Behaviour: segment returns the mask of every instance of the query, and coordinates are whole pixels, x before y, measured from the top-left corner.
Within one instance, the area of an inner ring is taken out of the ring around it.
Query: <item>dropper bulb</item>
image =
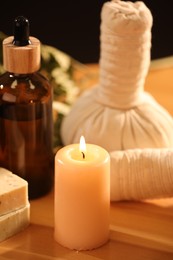
[[[25,46],[32,43],[30,41],[29,38],[29,33],[30,35],[29,28],[29,23],[28,19],[23,16],[17,16],[19,17],[15,18],[14,23],[14,37],[13,44],[17,46]]]

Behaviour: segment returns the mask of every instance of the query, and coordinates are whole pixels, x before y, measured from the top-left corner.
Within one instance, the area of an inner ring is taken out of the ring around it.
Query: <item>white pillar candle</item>
[[[85,144],[84,138],[82,137],[79,144],[71,144],[60,149],[55,156],[55,234],[55,240],[60,244],[68,248],[78,250],[88,250],[96,248],[106,243],[109,238],[109,224],[110,202],[110,157],[108,152],[100,146],[92,144]]]

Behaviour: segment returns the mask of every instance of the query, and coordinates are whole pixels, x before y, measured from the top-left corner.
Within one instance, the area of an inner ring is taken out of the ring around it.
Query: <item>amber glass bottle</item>
[[[3,62],[6,72],[0,76],[0,166],[8,169],[28,181],[29,195],[29,199],[33,199],[41,196],[45,194],[51,189],[53,181],[53,156],[52,141],[53,133],[52,110],[52,89],[48,80],[39,73],[40,63],[40,42],[37,38],[29,37],[29,22],[24,16],[18,16],[14,22],[14,36],[7,37],[3,42]]]

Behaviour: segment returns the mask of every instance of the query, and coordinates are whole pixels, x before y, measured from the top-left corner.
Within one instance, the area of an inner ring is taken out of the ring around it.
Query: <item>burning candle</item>
[[[110,157],[108,152],[100,146],[92,144],[86,144],[83,135],[80,140],[80,144],[74,144],[68,145],[62,148],[56,153],[55,158],[55,220],[54,218],[55,226],[55,240],[60,244],[68,248],[78,250],[88,250],[96,248],[106,243],[109,238],[109,223],[110,201]]]

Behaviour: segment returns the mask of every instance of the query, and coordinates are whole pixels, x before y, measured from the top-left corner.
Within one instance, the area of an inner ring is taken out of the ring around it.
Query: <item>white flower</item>
[[[54,47],[47,45],[41,45],[41,52],[43,59],[46,59],[44,60],[49,61],[50,57],[50,55],[53,55],[55,59],[59,64],[62,70],[67,71],[71,65],[71,57],[64,53]]]

